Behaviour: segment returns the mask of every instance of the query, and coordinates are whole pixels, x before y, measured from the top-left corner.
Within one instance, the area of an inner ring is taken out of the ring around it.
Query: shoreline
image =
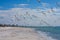
[[[39,31],[34,30],[36,29],[29,28],[17,27],[0,27],[0,40],[57,40],[52,38],[53,37],[47,36],[47,34],[45,32]]]

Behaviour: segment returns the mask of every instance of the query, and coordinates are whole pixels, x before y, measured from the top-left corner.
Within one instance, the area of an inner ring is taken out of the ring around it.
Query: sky
[[[45,26],[60,26],[60,0],[0,0],[0,24],[16,24],[26,26],[42,26],[40,25]],[[53,19],[53,20],[52,21],[52,19]]]
[[[27,8],[36,8],[36,7],[43,7],[43,5],[42,4],[45,3],[45,5],[47,5],[48,7],[56,7],[57,5],[56,5],[56,2],[60,2],[60,0],[40,0],[40,3],[37,0],[0,0],[0,10],[2,10],[2,9],[4,10],[4,9],[10,9],[10,8],[18,7],[17,5],[19,5],[19,4],[28,4],[28,5],[24,6],[26,8],[27,7]],[[23,7],[23,6],[19,6],[19,7]],[[60,3],[59,4],[60,4]],[[48,5],[49,5],[49,6]]]

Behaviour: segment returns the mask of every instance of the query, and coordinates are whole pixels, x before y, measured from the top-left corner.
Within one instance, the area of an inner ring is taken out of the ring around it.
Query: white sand
[[[44,33],[40,33],[40,36],[39,33],[34,30],[34,29],[27,28],[23,28],[19,27],[21,28],[17,27],[0,27],[0,40],[49,40],[48,36],[44,35],[42,34]],[[51,40],[51,38],[49,39]]]

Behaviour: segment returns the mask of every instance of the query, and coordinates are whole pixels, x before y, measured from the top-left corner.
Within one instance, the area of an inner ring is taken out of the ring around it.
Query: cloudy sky
[[[16,24],[26,26],[26,25],[33,26],[60,26],[60,0],[0,0],[0,24]]]

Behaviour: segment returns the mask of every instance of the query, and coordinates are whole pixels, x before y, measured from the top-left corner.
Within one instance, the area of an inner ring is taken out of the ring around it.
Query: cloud
[[[25,6],[29,4],[27,4],[20,4],[18,5]]]
[[[25,7],[29,5],[30,4],[14,4],[15,7]]]
[[[57,12],[55,13],[56,12],[51,12],[50,13],[51,9],[45,9],[47,10],[40,9],[42,10],[36,11],[39,9],[35,9],[25,8],[11,8],[13,9],[6,10],[2,11],[4,10],[0,11],[0,14],[7,14],[7,16],[3,16],[6,18],[2,20],[4,21],[0,20],[0,23],[4,23],[2,22],[5,21],[5,23],[10,24],[16,24],[26,26],[60,26],[60,20],[58,20],[60,17],[60,16],[58,16],[57,17]],[[57,8],[56,10],[58,10]],[[55,14],[56,14],[55,16],[54,14]],[[59,15],[60,15],[60,14],[59,13]]]

